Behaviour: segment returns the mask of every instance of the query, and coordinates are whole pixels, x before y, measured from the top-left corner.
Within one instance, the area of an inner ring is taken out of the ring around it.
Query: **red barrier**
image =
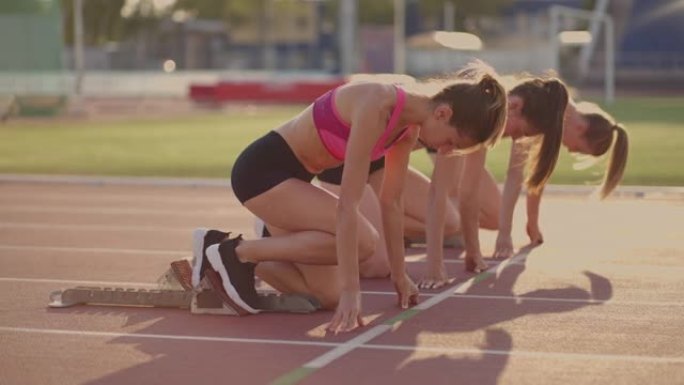
[[[215,85],[190,85],[190,97],[193,101],[219,103],[229,101],[242,101],[288,103],[309,103],[327,91],[346,82],[341,78],[327,80],[315,81],[295,81],[291,82],[271,81],[257,81],[231,82],[223,81]]]

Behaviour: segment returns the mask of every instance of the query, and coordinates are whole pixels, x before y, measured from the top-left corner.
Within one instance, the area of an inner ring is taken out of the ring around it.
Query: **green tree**
[[[177,0],[173,8],[175,10],[182,10],[193,14],[196,18],[205,19],[223,20],[229,24],[239,24],[251,22],[255,22],[261,15],[264,11],[266,6],[266,1],[274,1],[272,0]]]
[[[86,45],[95,46],[123,40],[136,34],[143,29],[150,29],[162,18],[169,15],[154,9],[152,0],[139,0],[134,6],[133,10],[125,16],[121,15],[127,0],[83,0],[84,41]],[[67,45],[73,44],[74,36],[74,0],[61,0],[64,17],[64,38]],[[45,0],[33,0],[39,2]]]
[[[59,0],[2,0],[0,3],[0,14],[37,14],[54,12],[59,4]]]
[[[83,0],[83,13],[84,41],[86,45],[98,45],[112,41],[119,41],[124,32],[124,20],[120,13],[126,0]],[[72,44],[74,39],[74,0],[62,0],[62,7],[64,14],[64,36],[66,45]]]

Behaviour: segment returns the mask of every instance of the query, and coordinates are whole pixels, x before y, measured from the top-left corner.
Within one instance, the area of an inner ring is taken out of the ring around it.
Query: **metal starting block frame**
[[[154,307],[188,309],[194,314],[233,315],[238,315],[237,311],[224,303],[214,291],[207,289],[208,285],[203,282],[200,290],[193,290],[188,282],[184,282],[189,276],[185,274],[179,274],[180,269],[187,272],[185,263],[189,269],[189,263],[176,261],[158,280],[158,285],[156,289],[110,287],[95,287],[83,286],[57,291],[50,293],[48,306],[52,308],[62,308],[80,305],[119,306],[128,307]],[[315,298],[304,295],[269,293],[261,292],[258,298],[259,302],[258,309],[264,312],[310,313],[322,308],[320,304]]]

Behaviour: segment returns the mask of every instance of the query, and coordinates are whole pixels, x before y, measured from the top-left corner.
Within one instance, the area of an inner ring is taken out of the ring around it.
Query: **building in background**
[[[657,80],[660,87],[671,86],[683,89],[684,83],[684,2],[676,0],[625,0],[615,3],[613,11],[619,15],[626,15],[618,25],[619,50],[617,56],[617,64],[621,82],[629,82],[642,83]]]
[[[63,57],[64,47],[62,35],[62,14],[60,8],[59,0],[44,0],[40,1],[18,0],[1,0],[0,5],[0,48],[3,52],[0,56],[0,71],[48,71],[61,70],[63,66]]]

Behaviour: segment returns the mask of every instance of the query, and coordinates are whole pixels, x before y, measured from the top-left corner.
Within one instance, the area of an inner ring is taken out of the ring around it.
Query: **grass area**
[[[159,120],[111,121],[107,122],[85,121],[80,122],[66,121],[10,122],[0,128],[0,173],[133,176],[206,177],[228,178],[234,160],[242,149],[253,140],[299,112],[300,106],[285,107],[260,107],[227,113],[210,113],[200,116]],[[630,135],[630,156],[623,184],[684,186],[684,126],[684,98],[633,98],[619,101],[606,109],[626,125]],[[576,161],[564,150],[551,182],[558,184],[584,184],[600,180],[603,170],[601,164],[584,171],[573,171],[572,164]],[[488,166],[498,180],[502,180],[507,164],[510,141],[506,140],[488,155]],[[431,163],[423,151],[412,155],[412,163],[424,172],[430,173]]]

